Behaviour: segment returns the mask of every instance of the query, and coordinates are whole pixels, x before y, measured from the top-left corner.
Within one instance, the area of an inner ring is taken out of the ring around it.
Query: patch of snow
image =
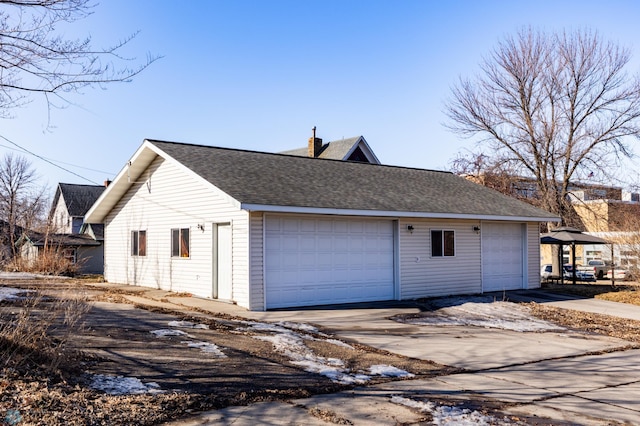
[[[307,340],[327,341],[332,344],[353,349],[352,346],[335,339],[318,339],[312,336],[299,333],[293,330],[312,331],[317,328],[301,324],[297,327],[295,323],[284,323],[272,324],[256,322],[245,322],[251,326],[247,329],[256,332],[264,332],[273,333],[269,335],[252,336],[257,339],[270,342],[278,352],[290,359],[291,364],[302,367],[307,371],[325,376],[335,382],[342,384],[363,384],[370,380],[372,375],[380,375],[378,371],[392,372],[395,367],[385,366],[369,374],[352,373],[345,365],[343,360],[335,358],[328,358],[317,355],[303,342]],[[403,370],[396,369],[395,373],[400,374]],[[393,377],[391,374],[385,377]],[[404,371],[406,375],[411,374]]]
[[[489,328],[495,328],[521,332],[563,331],[563,328],[549,322],[532,317],[527,308],[511,302],[497,302],[487,303],[467,302],[456,306],[443,307],[435,311],[422,313],[420,317],[412,318],[396,318],[400,322],[418,325],[470,326]]]
[[[0,287],[0,301],[11,300],[16,300],[21,299],[20,294],[28,293],[31,291],[22,289],[7,287]]]
[[[96,390],[99,390],[111,395],[123,395],[153,393],[161,393],[163,392],[158,384],[153,382],[144,383],[137,378],[118,376],[98,375],[94,375],[91,380],[90,387]]]
[[[315,327],[308,324],[302,323],[298,323],[286,321],[282,321],[277,323],[279,325],[288,329],[295,330],[303,331],[308,333],[317,334],[318,334],[318,329]]]
[[[387,365],[372,365],[369,370],[371,375],[376,375],[384,377],[389,377],[410,378],[415,377],[415,375],[406,371],[393,366]]]
[[[186,344],[190,347],[199,348],[204,352],[215,356],[219,358],[227,358],[227,356],[220,350],[218,346],[212,343],[208,342],[194,342],[184,341],[180,343]]]
[[[171,327],[183,328],[200,329],[209,329],[209,326],[206,324],[199,324],[187,321],[171,321],[167,324]]]
[[[424,402],[398,396],[391,397],[391,402],[397,404],[416,409],[422,412],[431,414],[433,425],[440,425],[471,426],[486,426],[500,424],[504,425],[509,424],[513,424],[506,418],[499,419],[493,416],[483,414],[475,410],[471,410],[452,406],[438,405],[431,402]]]
[[[149,332],[159,337],[178,336],[184,336],[191,337],[189,334],[181,330],[169,329],[160,329],[158,330],[154,330]]]

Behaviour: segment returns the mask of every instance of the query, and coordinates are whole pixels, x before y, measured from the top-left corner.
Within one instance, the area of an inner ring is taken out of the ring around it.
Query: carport
[[[576,284],[576,270],[575,247],[577,245],[610,244],[606,240],[592,235],[585,234],[578,229],[569,227],[559,227],[547,233],[541,234],[541,244],[554,245],[559,245],[559,262],[561,271],[563,266],[562,258],[563,246],[570,245],[572,249],[572,280],[573,284]],[[561,282],[564,283],[564,275],[562,270],[560,276]],[[615,285],[615,278],[613,273],[611,279],[613,285]],[[613,244],[611,244],[612,258],[613,256]]]

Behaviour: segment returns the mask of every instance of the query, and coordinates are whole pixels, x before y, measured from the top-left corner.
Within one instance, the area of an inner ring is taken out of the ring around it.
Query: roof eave
[[[527,222],[560,222],[560,218],[553,216],[549,217],[537,216],[512,216],[500,215],[472,214],[429,212],[393,211],[371,210],[361,210],[330,208],[304,207],[292,206],[282,206],[251,204],[241,204],[241,209],[248,211],[256,211],[280,213],[338,215],[355,216],[411,218],[459,219],[464,220],[485,220],[504,221]]]
[[[102,223],[107,215],[135,182],[156,157],[158,154],[155,147],[146,140],[145,140],[127,163],[87,212],[84,217],[84,221],[88,223]]]

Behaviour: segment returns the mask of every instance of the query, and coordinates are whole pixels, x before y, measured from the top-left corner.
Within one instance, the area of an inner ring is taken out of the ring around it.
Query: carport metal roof
[[[541,234],[541,244],[556,245],[568,245],[572,246],[572,280],[573,284],[576,284],[576,270],[575,245],[607,244],[611,244],[609,242],[601,238],[583,233],[583,232],[578,229],[570,227],[559,227],[547,233]],[[564,284],[564,273],[560,273],[560,278]],[[558,256],[562,257],[562,248]],[[615,283],[612,275],[612,284]],[[564,263],[561,260],[560,264]]]
[[[568,227],[562,227],[552,230],[553,231],[541,235],[541,244],[550,244],[573,245],[596,244],[609,244],[609,242],[601,238],[583,233],[579,229]]]

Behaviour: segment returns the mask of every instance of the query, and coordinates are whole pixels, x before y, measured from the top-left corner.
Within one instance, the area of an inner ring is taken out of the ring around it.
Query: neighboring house
[[[57,251],[73,264],[77,265],[79,273],[88,274],[102,274],[103,270],[103,242],[95,240],[92,236],[84,234],[49,234],[49,235],[33,232],[24,235],[20,241],[21,251],[21,256],[26,259],[35,259],[41,255],[46,247]]]
[[[108,183],[106,181],[104,186],[100,185],[85,185],[77,184],[59,183],[55,193],[50,212],[50,219],[56,233],[65,234],[79,234],[83,224],[84,216],[89,209],[102,193]]]
[[[103,224],[84,224],[84,215],[104,191],[110,181],[106,181],[104,185],[90,185],[59,183],[54,196],[49,216],[53,231],[48,235],[33,232],[29,233],[23,241],[22,255],[32,260],[41,253],[45,243],[62,251],[65,257],[77,265],[79,273],[94,274],[102,274],[104,266],[103,243]]]
[[[540,287],[539,222],[558,221],[558,217],[447,172],[378,165],[176,143],[146,140],[85,216],[87,222],[105,224],[105,278],[108,282],[147,286],[231,301],[251,310],[369,301],[393,300]]]
[[[315,127],[314,134],[310,139],[307,147],[281,152],[281,154],[301,156],[337,160],[360,162],[375,164],[381,164],[375,155],[367,143],[363,136],[354,137],[326,143],[323,144],[322,139],[315,137]]]

